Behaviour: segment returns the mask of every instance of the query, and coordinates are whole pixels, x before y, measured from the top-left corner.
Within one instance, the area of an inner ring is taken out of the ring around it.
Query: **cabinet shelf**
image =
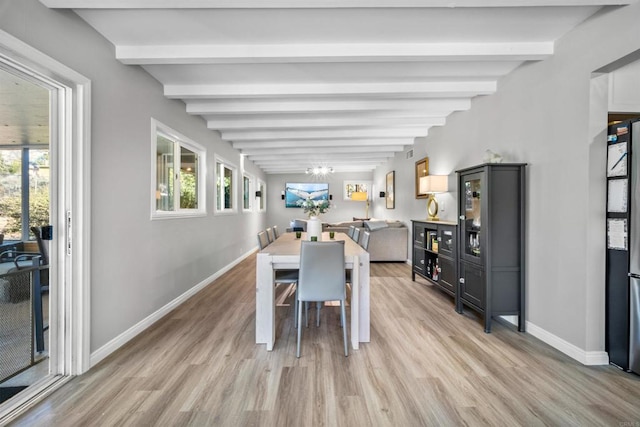
[[[440,221],[429,221],[413,220],[413,257],[412,278],[414,282],[417,275],[454,297],[457,307],[457,253],[456,249],[457,227],[455,223]]]

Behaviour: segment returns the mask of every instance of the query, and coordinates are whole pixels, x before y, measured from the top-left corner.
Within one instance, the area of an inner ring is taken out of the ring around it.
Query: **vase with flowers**
[[[328,200],[313,200],[310,198],[298,201],[297,204],[303,208],[304,212],[308,215],[307,228],[307,237],[310,241],[314,236],[318,241],[322,240],[322,225],[320,220],[318,219],[318,215],[325,213],[329,210],[330,204]]]

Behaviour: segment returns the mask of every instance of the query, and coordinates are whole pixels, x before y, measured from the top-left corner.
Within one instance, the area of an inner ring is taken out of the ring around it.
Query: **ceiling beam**
[[[443,99],[390,99],[344,98],[316,99],[310,100],[290,98],[266,99],[256,98],[254,99],[224,99],[208,100],[190,99],[185,101],[187,113],[195,115],[228,114],[232,113],[241,114],[284,113],[324,112],[370,111],[389,111],[393,110],[410,111],[423,115],[430,114],[447,114],[452,111],[469,110],[471,103],[470,99],[463,98]]]
[[[463,97],[492,94],[497,90],[497,82],[493,80],[470,80],[466,81],[439,81],[417,82],[375,83],[352,83],[272,84],[214,84],[164,85],[164,95],[169,98],[178,99],[248,97],[284,96],[284,97],[301,96],[352,95],[417,96],[429,96],[443,98],[458,96]]]
[[[503,60],[540,60],[554,54],[554,42],[456,42],[454,43],[375,43],[357,44],[353,43],[299,44],[263,44],[243,45],[239,44],[209,45],[186,44],[180,45],[116,45],[116,58],[126,64],[138,65],[161,64],[199,64],[321,62],[375,62],[402,61]]]
[[[446,120],[444,117],[432,118],[411,117],[403,118],[365,118],[358,117],[328,118],[294,119],[273,117],[275,118],[247,120],[210,120],[206,122],[209,129],[223,130],[254,129],[305,128],[324,127],[322,128],[341,127],[402,126],[402,125],[419,126],[443,126]]]
[[[555,6],[591,6],[632,4],[636,0],[480,0],[364,0],[271,0],[267,2],[263,0],[39,0],[46,6],[50,8],[107,9],[183,9],[196,8],[209,9],[298,8],[449,8],[486,7],[532,7]]]
[[[360,145],[364,146],[397,145],[405,146],[414,144],[414,138],[401,138],[391,139],[393,138],[377,139],[370,138],[364,139],[353,139],[318,139],[296,140],[274,141],[264,142],[266,141],[250,141],[232,142],[233,148],[241,150],[245,150],[267,148],[285,148],[304,147],[304,146],[321,148],[334,147],[340,147],[350,145]]]
[[[264,148],[266,149],[260,149],[242,150],[242,153],[250,157],[254,156],[279,154],[288,155],[304,154],[317,153],[319,150],[313,147],[300,147],[296,148],[276,149]],[[344,147],[338,147],[332,148],[329,152],[325,151],[325,153],[333,154],[346,153],[356,153],[358,154],[363,152],[363,147],[359,146],[346,146]],[[367,147],[366,151],[370,153],[373,152],[383,153],[404,151],[404,146],[378,146],[374,147]],[[285,157],[282,161],[286,161]]]
[[[306,130],[270,130],[248,131],[224,131],[220,134],[224,140],[231,141],[268,140],[302,139],[329,138],[357,138],[359,139],[368,137],[375,138],[424,137],[428,134],[428,127],[399,127],[397,128],[377,128],[369,129],[365,128],[351,129],[338,129],[324,130],[320,129]]]
[[[307,154],[295,154],[289,155],[285,160],[280,154],[250,155],[250,159],[255,162],[274,162],[285,163],[291,160],[304,162],[312,160],[315,161],[319,161],[326,160],[342,162],[353,162],[354,159],[366,161],[379,161],[379,160],[394,156],[396,152],[391,151],[374,153],[370,152],[365,152],[353,153],[347,158],[338,153],[328,153],[325,151],[317,150],[318,154],[312,158]]]

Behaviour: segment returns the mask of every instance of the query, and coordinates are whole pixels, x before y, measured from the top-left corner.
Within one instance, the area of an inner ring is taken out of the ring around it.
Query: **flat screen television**
[[[285,194],[285,206],[288,208],[293,208],[300,207],[297,202],[309,198],[315,201],[325,200],[329,199],[329,183],[286,183]]]

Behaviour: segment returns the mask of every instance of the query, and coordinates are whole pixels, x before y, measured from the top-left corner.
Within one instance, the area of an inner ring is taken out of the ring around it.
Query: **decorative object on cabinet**
[[[444,175],[428,175],[420,178],[419,184],[420,186],[420,193],[428,194],[427,211],[429,221],[438,221],[439,219],[437,215],[438,211],[438,203],[435,197],[435,194],[446,192],[448,191],[448,176]]]
[[[455,222],[439,221],[435,222],[420,220],[412,220],[413,226],[413,253],[412,280],[415,281],[416,274],[424,278],[429,282],[438,286],[441,290],[454,297],[455,306],[458,311],[458,301],[457,246],[457,226]]]
[[[427,194],[420,191],[420,178],[427,176],[429,171],[429,161],[428,156],[415,162],[415,195],[416,199],[427,198],[428,196]]]
[[[366,203],[365,217],[363,218],[369,218],[368,212],[370,204],[369,200],[369,196],[367,192],[365,191],[359,191],[351,193],[351,200],[358,201],[365,201]]]
[[[492,317],[506,315],[518,315],[518,331],[525,332],[525,164],[491,163],[464,169],[457,171],[459,182],[459,234],[458,245],[459,297],[458,312],[462,312],[464,306],[482,314],[485,332],[490,333]]]
[[[385,200],[387,209],[395,209],[395,171],[392,171],[386,174],[386,189]]]

